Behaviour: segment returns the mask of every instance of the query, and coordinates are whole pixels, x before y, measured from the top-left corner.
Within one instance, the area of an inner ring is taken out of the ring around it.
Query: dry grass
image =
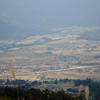
[[[10,68],[13,79],[14,77],[15,83],[17,82],[16,81],[14,69],[13,65],[11,61],[9,61],[10,65]],[[17,90],[18,100],[20,100],[19,97],[18,87]],[[18,84],[14,84],[16,85]]]
[[[85,94],[86,100],[88,100],[89,94],[89,88],[88,85],[85,89]]]
[[[11,61],[9,61],[10,63],[10,68],[13,79],[14,77],[15,83],[16,81],[14,70],[13,65]]]
[[[80,85],[79,90],[78,98],[80,95],[80,93],[82,89],[82,85]]]

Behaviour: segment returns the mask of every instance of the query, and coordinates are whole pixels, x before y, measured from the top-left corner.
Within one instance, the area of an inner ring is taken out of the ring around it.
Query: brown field
[[[65,62],[60,60],[59,56],[65,56],[69,55],[70,56],[74,56],[79,57],[82,63],[100,63],[100,58],[98,59],[94,59],[95,56],[100,55],[100,46],[98,41],[93,41],[81,40],[77,40],[76,37],[72,36],[70,38],[69,34],[68,36],[61,38],[61,40],[58,40],[44,43],[43,45],[35,45],[31,46],[23,47],[23,49],[27,48],[28,49],[35,48],[35,50],[22,52],[19,51],[13,52],[0,53],[0,65],[3,66],[7,66],[9,65],[9,61],[12,61],[13,65],[16,66],[20,66],[23,68],[28,67],[26,66],[37,68],[37,66],[43,70],[43,68],[47,67],[48,68],[57,66],[58,67],[66,67],[68,63],[67,60]],[[86,68],[91,70],[94,72],[88,72],[70,71],[52,72],[51,72],[47,75],[45,79],[53,78],[56,79],[66,78],[73,79],[82,79],[91,78],[96,80],[100,80],[100,71],[96,72],[95,71],[95,70],[99,70],[100,65],[96,66],[93,65],[90,69],[90,66],[83,66],[86,67]],[[22,79],[26,80],[30,79],[31,81],[34,80],[40,80],[37,75],[38,74],[33,74],[31,71],[30,73],[28,72],[32,70],[30,69],[20,69],[22,74],[23,73],[26,71],[27,71],[28,75],[24,75],[16,76],[17,79]],[[22,44],[28,44],[36,41],[42,38],[43,37],[49,37],[50,39],[55,37],[52,35],[44,35],[46,36],[41,36],[31,37],[31,39],[23,41],[22,40]],[[97,48],[94,48],[94,51],[93,51],[89,52],[84,51],[86,44],[89,44],[88,49],[89,50],[93,50],[92,46],[97,46]],[[8,74],[9,77],[11,75],[8,73],[0,73],[0,78],[6,78]],[[10,50],[17,50],[20,48],[10,48]],[[77,67],[77,66],[73,64],[72,66],[70,65],[69,67],[73,67],[73,68]],[[52,53],[51,55],[45,54],[46,52],[50,52]],[[48,50],[48,46],[49,48],[53,48],[53,50]],[[15,73],[16,72],[19,70],[15,69]],[[42,41],[43,40],[39,41],[42,42]],[[95,50],[99,50],[97,51],[95,51]],[[50,70],[49,68],[48,70],[46,71]],[[78,67],[80,67],[79,65]],[[82,69],[84,69],[83,67]],[[19,71],[18,73],[20,73]],[[69,60],[70,62],[70,59]]]

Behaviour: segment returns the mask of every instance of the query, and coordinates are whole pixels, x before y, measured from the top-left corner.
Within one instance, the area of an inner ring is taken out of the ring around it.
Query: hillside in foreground
[[[0,91],[0,96],[1,98],[4,97],[11,99],[17,98],[19,96],[21,100],[24,100],[21,98],[24,98],[26,100],[35,100],[33,99],[40,100],[38,99],[47,100],[55,100],[53,99],[58,100],[83,100],[83,99],[85,100],[86,90],[87,90],[89,94],[88,95],[89,100],[99,100],[100,98],[100,82],[94,81],[92,79],[80,80],[63,79],[59,79],[61,80],[49,81],[51,82],[47,81],[42,81],[44,82],[37,81],[29,82],[28,84],[28,81],[22,80],[16,80],[16,83],[18,83],[17,87],[13,87],[15,86],[13,85],[15,81],[11,81],[7,80],[7,82],[3,86],[3,88],[1,84]],[[70,87],[66,86],[64,89],[60,89],[60,88],[56,86],[60,85],[60,86],[67,84],[71,84],[74,83],[74,86]],[[4,83],[3,80],[0,80],[0,83]],[[80,95],[80,98],[78,98],[78,95]],[[12,85],[10,84],[13,83]],[[29,98],[32,97],[31,99]]]
[[[47,89],[43,90],[31,88],[30,90],[24,91],[24,87],[23,86],[19,86],[15,88],[11,87],[1,87],[0,90],[0,100],[82,100],[84,99],[80,96],[81,97],[74,97],[70,94],[64,92],[66,91],[61,90],[63,91],[61,91],[56,92],[50,91]]]

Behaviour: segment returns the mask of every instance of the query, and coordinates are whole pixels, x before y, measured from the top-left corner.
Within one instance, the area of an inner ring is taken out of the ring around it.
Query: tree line
[[[99,100],[100,98],[100,82],[95,81],[89,78],[90,79],[80,80],[81,79],[74,80],[66,78],[67,79],[63,79],[57,80],[57,79],[53,81],[44,81],[42,82],[38,81],[34,81],[30,83],[29,83],[27,79],[27,81],[23,80],[16,80],[17,85],[18,83],[20,86],[20,84],[24,86],[24,90],[22,87],[20,89],[24,91],[29,91],[30,88],[33,88],[31,87],[37,85],[38,86],[44,84],[60,84],[69,82],[73,82],[74,84],[74,86],[80,86],[81,85],[90,87],[89,88],[89,92],[90,90],[89,96],[90,96],[95,100]],[[9,86],[9,85],[12,85],[16,83],[14,83],[15,81],[13,81],[7,80],[5,83],[6,86],[8,86],[8,87],[2,87],[3,86],[2,82],[3,84],[4,80],[0,80],[0,84],[2,88],[5,89],[6,88],[10,88]],[[78,92],[78,89],[69,88],[68,87],[67,92],[71,92],[74,93]],[[86,96],[82,95],[86,92],[83,90],[82,91],[83,94],[81,94],[83,98]],[[11,88],[11,89],[15,88],[13,87]],[[50,91],[49,89],[48,91]],[[60,89],[59,91],[61,91]]]
[[[28,90],[24,90],[24,86],[20,86],[20,85],[16,87],[0,87],[0,100],[83,100],[82,96],[76,97],[75,98],[72,94],[66,93],[64,92],[66,91],[61,90],[63,91],[58,91],[56,92],[50,91],[47,89],[43,90],[32,88],[31,88]]]

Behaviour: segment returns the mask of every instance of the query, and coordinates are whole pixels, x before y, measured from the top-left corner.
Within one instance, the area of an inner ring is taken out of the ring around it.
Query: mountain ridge
[[[52,1],[44,1],[46,0],[40,1],[34,1],[28,0],[30,1],[24,0],[17,1],[11,0],[2,0],[4,1],[0,1],[0,23],[2,28],[0,32],[1,37],[0,38],[0,39],[7,39],[7,37],[11,39],[19,39],[19,37],[23,39],[25,39],[25,37],[37,35],[40,35],[49,34],[53,32],[49,31],[50,29],[55,28],[62,28],[74,26],[100,26],[100,19],[99,21],[100,16],[99,11],[100,11],[99,2],[95,2],[92,0],[93,2],[86,1],[82,1],[80,2],[79,0],[75,1],[69,1],[71,0],[65,1],[67,0],[62,1],[58,0]],[[6,34],[6,35],[2,38],[2,34]],[[11,38],[16,32],[16,35]],[[16,37],[16,36],[18,32],[18,37]],[[1,24],[5,24],[5,26],[3,25]],[[84,6],[85,4],[85,8]],[[95,6],[96,4],[96,8]],[[73,7],[74,5],[74,9]],[[9,26],[9,30],[8,28]],[[5,27],[6,26],[8,27]]]
[[[91,40],[96,41],[100,41],[100,30],[96,31],[92,31],[86,32],[85,33],[80,35],[77,39],[81,40],[80,39],[90,40],[91,42]]]

